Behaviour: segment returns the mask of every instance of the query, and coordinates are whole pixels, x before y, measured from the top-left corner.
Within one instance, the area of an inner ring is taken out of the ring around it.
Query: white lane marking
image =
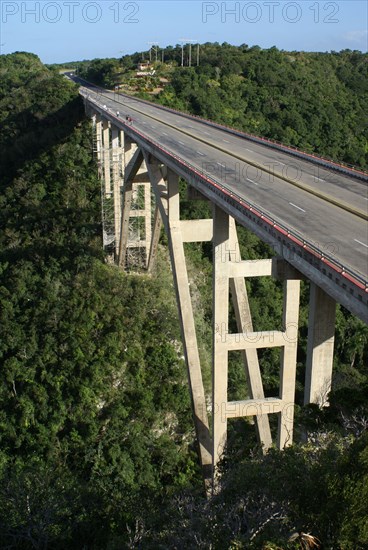
[[[253,151],[247,148],[244,150],[251,152]]]
[[[356,239],[354,239],[354,241],[367,248],[368,248],[368,245]]]
[[[258,186],[258,183],[248,178],[246,178],[247,180],[248,181],[252,183],[257,186]]]
[[[146,125],[147,123],[143,121],[142,120],[142,124]]]
[[[230,143],[228,140],[224,139],[223,140],[224,142],[229,143]]]
[[[301,211],[303,212],[307,212],[305,210],[298,206],[293,203],[289,202],[289,204]]]
[[[325,180],[321,178],[315,176],[315,179],[320,181],[325,182]]]
[[[162,131],[163,135],[168,136],[168,134],[164,132],[163,133]]]
[[[181,141],[178,141],[179,144],[184,145],[186,144]]]
[[[149,126],[153,129],[157,128],[155,126],[151,125]]]
[[[278,164],[282,164],[280,165],[286,166],[286,164],[280,161],[277,161]]]
[[[224,166],[226,165],[219,162],[217,162],[218,165],[222,167],[226,167]]]
[[[198,154],[202,156],[206,156],[204,154],[199,151],[197,151],[197,155]]]
[[[205,131],[203,131],[204,134],[209,135],[211,134]]]

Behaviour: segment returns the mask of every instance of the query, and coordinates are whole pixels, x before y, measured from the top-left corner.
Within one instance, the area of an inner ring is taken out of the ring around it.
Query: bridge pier
[[[111,196],[111,177],[110,154],[110,124],[107,119],[103,118],[102,121],[102,126],[103,148],[103,161],[104,173],[105,193],[106,198]]]
[[[328,404],[328,394],[331,388],[333,364],[336,305],[336,301],[314,283],[310,282],[310,293],[307,352],[304,404],[315,403],[320,406],[324,406]]]
[[[127,267],[127,254],[129,247],[144,245],[146,252],[144,265],[148,270],[152,270],[162,223],[167,234],[175,287],[195,425],[203,474],[207,491],[216,483],[217,465],[226,446],[227,428],[228,419],[250,416],[254,418],[259,440],[265,452],[272,444],[269,414],[276,413],[280,418],[276,445],[281,449],[292,442],[300,277],[296,271],[286,269],[283,261],[279,259],[248,261],[241,261],[235,221],[218,206],[214,206],[213,219],[180,220],[179,176],[148,153],[140,149],[125,134],[123,153],[123,170],[124,182],[120,201],[119,176],[117,172],[119,147],[117,130],[111,127],[111,135],[115,215],[115,249],[120,267]],[[184,248],[184,242],[200,242],[213,241],[213,333],[211,426],[208,418],[207,405],[203,382]],[[284,278],[285,295],[282,331],[254,332],[244,277],[272,276]],[[282,347],[280,374],[280,391],[278,396],[265,399],[257,348]],[[230,351],[242,351],[249,394],[249,399],[241,401],[228,401],[228,356]],[[145,241],[132,242],[129,235],[130,219],[144,217],[145,231]],[[236,334],[229,333],[229,301],[231,293],[238,330]],[[156,201],[154,224],[151,231],[151,187]],[[143,206],[134,211],[133,202],[139,200],[139,186],[143,186]],[[117,222],[119,215],[121,220],[119,229]],[[108,140],[104,134],[104,144]]]
[[[301,273],[287,261],[279,257],[254,261],[241,259],[235,221],[220,205],[212,188],[209,197],[213,202],[213,219],[181,220],[180,213],[179,176],[170,163],[166,166],[144,147],[140,148],[131,137],[97,114],[95,120],[97,157],[102,166],[102,204],[113,204],[112,227],[115,257],[118,265],[125,269],[133,259],[149,272],[153,270],[162,224],[167,236],[175,289],[195,427],[201,464],[207,492],[216,487],[218,463],[226,448],[228,419],[253,417],[259,441],[265,451],[274,443],[280,450],[292,443],[293,433],[300,288]],[[305,394],[304,401],[324,405],[331,385],[336,303],[322,288],[311,282]],[[210,398],[205,393],[184,248],[186,242],[207,242],[213,244],[212,394]],[[246,278],[271,276],[283,281],[283,310],[280,330],[263,331],[254,329],[245,282]],[[278,395],[265,398],[258,349],[280,347],[280,381]],[[247,381],[248,399],[231,401],[228,394],[228,364],[229,352],[241,351]],[[237,332],[230,332],[230,297],[233,303]],[[188,196],[194,199],[202,196],[188,178]],[[278,418],[277,434],[270,431],[269,414],[276,414]],[[156,198],[153,224],[151,219],[152,195]],[[133,234],[134,223],[138,224],[144,236]],[[138,249],[138,259],[129,254]]]
[[[268,418],[269,414],[275,413],[279,416],[277,442],[277,446],[281,449],[292,443],[295,390],[300,284],[299,278],[286,278],[284,285],[283,331],[270,331],[254,332],[244,283],[244,277],[272,275],[273,271],[281,275],[281,270],[277,270],[277,260],[242,261],[240,257],[238,243],[234,233],[235,224],[227,214],[215,205],[214,209],[213,242],[214,249],[213,294],[213,383],[212,387],[213,449],[213,459],[214,475],[226,445],[227,419],[251,416],[255,417],[259,439],[265,450],[271,446],[272,441]],[[266,347],[281,347],[280,384],[279,396],[265,399],[257,354],[257,349]],[[228,385],[228,355],[230,351],[242,351],[244,355],[250,399],[242,401],[229,401],[227,389]],[[234,334],[229,332],[229,289],[231,287],[239,332]]]

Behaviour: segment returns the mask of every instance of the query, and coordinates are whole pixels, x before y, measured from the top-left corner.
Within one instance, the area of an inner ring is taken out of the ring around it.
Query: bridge
[[[364,322],[368,322],[368,288],[367,173],[345,166],[207,121],[125,95],[95,87],[83,81],[80,93],[84,99],[86,111],[92,118],[94,133],[93,141],[102,185],[102,210],[104,246],[122,269],[139,266],[150,272],[154,264],[162,225],[167,235],[176,294],[200,460],[206,487],[210,488],[216,478],[216,467],[226,445],[228,419],[250,416],[254,418],[258,439],[266,451],[273,443],[269,420],[271,414],[278,415],[277,447],[281,449],[292,443],[293,434],[300,284],[303,279],[310,280],[310,298],[304,403],[324,404],[331,385],[333,360],[336,302],[341,304]],[[211,241],[213,248],[212,398],[210,409],[205,396],[184,248],[184,243]],[[246,278],[271,276],[283,281],[284,296],[282,330],[254,331],[245,282]],[[279,395],[265,398],[257,349],[276,346],[281,349]],[[228,355],[230,351],[241,351],[248,383],[249,400],[228,401]],[[241,258],[236,224],[247,227],[275,251],[274,258],[253,261]],[[180,214],[179,178],[186,182],[188,199],[208,200],[213,206],[213,219],[182,220]],[[237,328],[237,333],[229,331],[229,305],[231,295]]]

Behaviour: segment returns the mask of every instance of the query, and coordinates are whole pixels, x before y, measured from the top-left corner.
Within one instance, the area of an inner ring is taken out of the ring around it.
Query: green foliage
[[[78,76],[96,84],[108,88],[113,88],[116,83],[120,81],[120,74],[121,70],[118,59],[95,59],[89,62],[78,64]]]
[[[100,192],[96,165],[92,157],[91,128],[84,116],[76,88],[63,77],[45,68],[34,55],[16,54],[2,58],[4,79],[1,84],[0,117],[6,130],[2,143],[8,154],[0,158],[1,168],[7,175],[0,184],[0,289],[2,337],[0,341],[1,386],[0,443],[2,451],[0,463],[0,546],[19,548],[57,548],[106,547],[116,539],[121,547],[129,538],[128,526],[147,508],[146,521],[164,499],[199,476],[190,444],[193,440],[185,369],[180,354],[178,322],[172,288],[165,287],[159,279],[126,275],[104,263],[101,250]],[[15,151],[11,135],[26,146]]]
[[[171,73],[171,84],[157,97],[157,101],[165,105],[181,109],[226,125],[292,145],[308,152],[314,152],[364,168],[368,167],[368,143],[366,105],[368,99],[367,76],[367,55],[357,51],[345,50],[339,53],[281,52],[275,48],[265,50],[255,47],[223,45],[207,43],[201,46],[201,61],[199,67],[179,67]],[[166,57],[178,56],[178,48]]]

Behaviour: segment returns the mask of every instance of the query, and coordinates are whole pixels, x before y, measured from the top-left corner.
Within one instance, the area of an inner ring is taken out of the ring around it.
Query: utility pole
[[[184,44],[189,44],[189,51],[188,66],[191,67],[191,63],[192,47],[192,43],[198,42],[197,41],[193,39],[183,38],[181,39],[180,39],[182,43],[182,62],[181,66],[185,65],[184,64]]]
[[[158,55],[158,42],[148,42],[148,43],[150,46],[149,55],[150,53],[150,62],[152,61],[152,57],[151,52],[152,54],[152,48],[154,48],[155,54],[155,59],[157,63]]]
[[[184,64],[184,49],[185,39],[180,39],[181,43],[181,65],[183,68]]]

